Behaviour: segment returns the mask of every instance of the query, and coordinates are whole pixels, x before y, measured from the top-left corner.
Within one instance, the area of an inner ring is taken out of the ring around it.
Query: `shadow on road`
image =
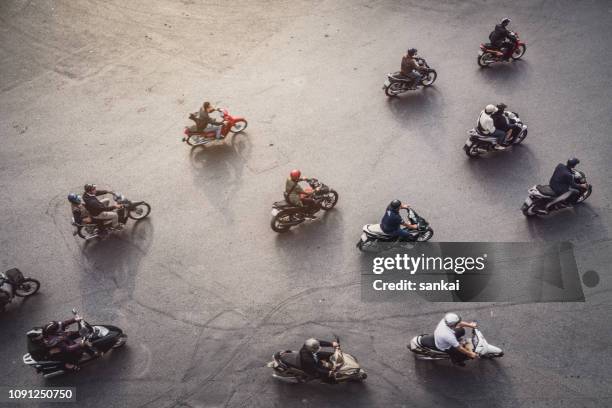
[[[478,71],[487,84],[503,86],[505,87],[515,85],[528,79],[531,70],[528,61],[524,60],[520,60],[510,63],[497,63],[485,68],[479,68]]]
[[[387,97],[387,105],[394,116],[402,125],[408,125],[413,126],[418,124],[436,121],[443,107],[441,92],[433,86],[405,93],[396,97]]]
[[[540,240],[549,241],[582,240],[595,240],[609,238],[605,217],[601,217],[597,211],[586,202],[572,208],[568,208],[546,216],[524,217],[527,224],[527,230],[532,238]]]

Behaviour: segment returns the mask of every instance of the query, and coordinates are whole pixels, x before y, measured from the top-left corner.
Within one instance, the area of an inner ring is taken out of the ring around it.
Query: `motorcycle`
[[[272,217],[271,222],[271,228],[276,232],[280,233],[287,232],[290,228],[303,222],[310,216],[314,215],[320,210],[328,211],[335,207],[339,197],[337,192],[314,178],[304,180],[309,184],[309,188],[305,189],[305,193],[315,202],[315,209],[297,206],[289,202],[287,193],[285,193],[285,200],[276,202],[273,204],[271,212]]]
[[[278,352],[272,356],[273,359],[266,366],[273,369],[273,378],[286,383],[304,383],[317,379],[301,369],[300,352],[296,351],[287,350]],[[334,372],[336,383],[343,383],[351,381],[363,382],[367,377],[367,373],[360,365],[357,359],[353,356],[341,350],[339,339],[335,338],[338,345],[335,349],[333,354],[329,357],[329,368]]]
[[[207,131],[197,131],[197,126],[192,126],[190,127],[185,127],[182,141],[187,143],[190,146],[195,146],[204,145],[216,140],[216,132],[211,130]],[[234,116],[230,115],[227,109],[218,109],[223,115],[224,124],[222,126],[221,135],[225,138],[230,131],[234,134],[243,132],[247,127],[248,123],[246,119],[242,117]],[[196,121],[196,113],[189,114],[189,119]]]
[[[92,347],[97,353],[93,353],[84,352],[82,357],[77,365],[80,367],[99,358],[105,353],[109,351],[123,346],[126,342],[128,337],[120,328],[110,325],[91,325],[78,315],[76,310],[73,309],[72,312],[77,320],[79,327],[79,337],[92,343]],[[23,363],[35,369],[37,373],[42,374],[44,378],[49,379],[66,373],[65,362],[61,361],[50,360],[46,354],[40,352],[40,346],[32,342],[32,338],[39,337],[42,333],[42,329],[38,328],[28,332],[28,353],[22,357]]]
[[[387,77],[382,88],[388,97],[394,97],[409,90],[413,90],[418,89],[419,86],[428,87],[434,83],[437,77],[437,72],[433,69],[430,68],[425,59],[417,57],[415,59],[418,65],[422,67],[421,76],[421,80],[417,85],[412,84],[412,80],[401,76],[400,72],[391,73],[387,74]]]
[[[494,151],[497,144],[497,138],[490,135],[486,135],[479,132],[476,127],[468,131],[468,137],[463,148],[466,154],[470,157],[475,158],[488,152]],[[523,142],[528,133],[527,125],[521,121],[517,113],[508,111],[504,111],[504,114],[510,123],[517,125],[511,133],[510,137],[503,146],[517,145]]]
[[[119,223],[123,224],[127,223],[128,218],[137,221],[144,219],[150,214],[151,208],[149,204],[143,201],[133,202],[129,200],[122,194],[113,192],[112,194],[115,202],[123,206],[117,210],[119,217]],[[93,222],[80,224],[72,217],[72,224],[75,228],[73,235],[77,235],[87,241],[99,237],[106,237],[110,231],[120,230],[120,228],[115,228],[111,226],[111,220],[100,220],[92,218]]]
[[[503,51],[495,47],[490,43],[480,44],[480,51],[477,58],[477,62],[480,67],[487,67],[493,63],[504,61],[503,55],[504,55]],[[523,57],[526,51],[526,44],[520,40],[518,33],[512,31],[509,37],[511,41],[510,45],[512,48],[511,60],[518,60]]]
[[[25,277],[20,270],[16,268],[13,268],[3,273],[0,272],[0,312],[4,311],[5,307],[16,297],[20,297],[25,298],[33,295],[38,292],[41,283],[37,280],[29,277]]]
[[[450,359],[449,354],[440,350],[436,347],[433,335],[427,334],[422,334],[413,337],[407,347],[411,352],[415,354],[415,358],[426,360],[441,360]],[[471,345],[473,351],[481,358],[485,358],[490,359],[502,357],[505,353],[500,348],[488,343],[478,328],[472,329],[472,337],[468,340]]]
[[[558,196],[549,185],[536,185],[528,190],[528,196],[520,209],[525,216],[545,215],[574,205],[565,201],[562,196]],[[580,184],[587,184],[587,186],[577,199],[576,204],[584,202],[592,193],[592,185],[587,183],[585,173],[576,169],[572,169],[575,181]]]
[[[379,224],[367,224],[363,227],[361,237],[356,245],[358,249],[362,251],[376,247],[380,243],[388,243],[400,246],[405,245],[406,242],[424,242],[429,240],[433,237],[434,232],[427,221],[416,213],[412,208],[408,208],[407,211],[409,223],[418,225],[416,230],[410,230],[411,236],[409,239],[398,236],[390,235],[383,232]]]

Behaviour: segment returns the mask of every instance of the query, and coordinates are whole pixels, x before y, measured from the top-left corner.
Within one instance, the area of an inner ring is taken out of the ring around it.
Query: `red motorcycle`
[[[505,61],[503,57],[504,53],[503,51],[495,47],[490,43],[480,44],[480,51],[477,60],[479,67],[486,67],[495,62]],[[511,32],[509,45],[512,47],[511,60],[518,60],[526,53],[526,44],[519,39],[518,33]]]
[[[193,126],[189,127],[185,127],[182,141],[187,143],[188,145],[193,146],[203,145],[215,140],[216,140],[216,133],[214,130],[202,131],[197,131],[197,126]],[[223,114],[223,120],[224,124],[222,126],[221,135],[225,138],[229,132],[236,134],[244,131],[248,124],[247,120],[243,117],[233,116],[225,109],[217,110]],[[191,113],[188,117],[195,122],[196,118],[195,113]]]

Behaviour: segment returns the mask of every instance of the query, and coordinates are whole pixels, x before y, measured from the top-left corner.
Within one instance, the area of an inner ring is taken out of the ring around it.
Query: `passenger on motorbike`
[[[460,366],[465,366],[464,361],[469,358],[472,359],[479,357],[471,348],[469,343],[462,338],[466,335],[464,327],[477,328],[476,322],[464,322],[458,314],[454,313],[447,313],[444,317],[438,324],[434,332],[434,339],[436,348],[449,354],[451,361]]]
[[[84,224],[93,222],[89,213],[83,204],[82,197],[74,193],[70,193],[67,198],[71,205],[71,209],[73,218],[75,223],[80,224]]]
[[[576,183],[574,175],[572,171],[580,161],[576,158],[569,158],[565,165],[561,163],[557,165],[553,174],[549,182],[551,189],[557,194],[558,198],[547,205],[546,209],[548,209],[551,204],[565,200],[567,203],[575,204],[580,195],[581,191],[587,189],[588,185]]]
[[[407,54],[402,57],[400,75],[405,78],[410,80],[411,85],[411,89],[416,89],[422,78],[420,72],[424,70],[421,66],[419,66],[415,58],[417,54],[417,50],[415,48],[411,48],[407,50]]]
[[[522,129],[522,127],[518,125],[516,120],[508,116],[508,112],[506,112],[507,105],[503,102],[496,105],[497,110],[496,115],[498,114],[502,116],[504,120],[504,124],[512,133],[513,137],[517,136]],[[494,120],[495,123],[495,117]]]
[[[477,125],[478,132],[484,135],[488,135],[496,138],[496,145],[493,147],[498,150],[505,150],[504,144],[507,137],[511,131],[507,129],[507,124],[502,117],[503,123],[499,120],[497,124],[503,126],[501,129],[496,127],[494,115],[498,110],[494,105],[490,104],[485,107],[485,109],[480,113]]]
[[[400,209],[408,209],[409,205],[403,205],[400,200],[395,199],[389,204],[381,221],[380,226],[383,232],[386,234],[394,236],[399,236],[403,238],[412,239],[413,235],[409,231],[416,229],[417,225],[413,224],[409,224],[405,222],[399,213]]]
[[[119,223],[119,217],[117,210],[123,207],[121,204],[115,204],[111,205],[111,198],[106,198],[99,200],[98,196],[112,193],[112,191],[102,190],[98,190],[95,184],[86,184],[84,187],[83,201],[86,209],[93,218],[104,221],[109,220],[111,221],[111,226],[116,229],[121,229],[124,225]]]
[[[507,61],[511,56],[513,46],[512,43],[513,40],[511,36],[512,35],[511,31],[507,28],[511,21],[511,18],[503,18],[500,23],[495,26],[494,30],[490,33],[489,38],[490,41],[493,46],[503,52],[503,59]]]
[[[329,363],[329,359],[333,352],[324,352],[320,351],[320,347],[338,347],[338,342],[330,342],[311,338],[306,340],[303,346],[299,351],[301,367],[303,371],[312,376],[320,379],[324,382],[335,382],[334,372],[328,367]]]
[[[315,201],[309,197],[310,194],[303,190],[299,183],[300,181],[304,181],[307,179],[301,177],[301,170],[295,169],[290,172],[290,176],[287,178],[285,186],[285,196],[288,203],[300,207],[304,207],[310,210],[304,215],[310,218],[317,218],[314,214],[316,207]]]
[[[63,321],[53,321],[48,323],[42,330],[43,342],[48,349],[48,353],[51,358],[64,362],[66,369],[75,371],[79,370],[78,363],[86,350],[91,356],[97,353],[93,348],[92,344],[84,339],[77,341],[80,336],[78,331],[70,331],[66,330],[67,327],[79,321],[79,318],[73,318]]]
[[[218,141],[224,137],[221,134],[223,124],[225,122],[216,120],[209,115],[217,109],[209,102],[204,102],[198,113],[192,115],[196,118],[192,120],[196,121],[196,128],[198,132],[215,131],[215,137]]]

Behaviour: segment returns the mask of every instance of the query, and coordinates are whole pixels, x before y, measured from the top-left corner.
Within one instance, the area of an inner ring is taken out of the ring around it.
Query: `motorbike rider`
[[[222,127],[225,122],[216,120],[209,115],[217,109],[210,102],[206,101],[199,110],[197,114],[193,114],[196,119],[192,119],[196,122],[196,128],[198,132],[213,131],[215,132],[215,137],[218,141],[224,137],[221,135]]]
[[[494,115],[500,115],[504,120],[502,125],[507,127],[507,129],[511,130],[512,136],[515,137],[522,129],[517,123],[515,119],[509,117],[506,111],[507,105],[502,102],[496,105],[497,111]],[[497,129],[496,119],[494,116],[494,122]]]
[[[411,89],[416,89],[422,78],[421,73],[423,69],[417,62],[415,58],[417,54],[417,49],[413,48],[407,50],[407,54],[402,57],[400,73],[404,78],[410,79]]]
[[[510,134],[511,130],[509,129],[504,117],[498,117],[498,125],[502,126],[502,129],[496,127],[494,114],[499,110],[495,105],[489,104],[485,108],[480,114],[477,123],[477,129],[480,134],[491,136],[496,138],[496,145],[493,147],[498,150],[505,150],[504,144],[506,139]]]
[[[63,361],[66,369],[74,371],[78,371],[78,364],[84,352],[88,352],[91,356],[97,354],[90,341],[83,339],[79,343],[77,340],[80,336],[79,332],[66,330],[67,327],[79,321],[78,316],[64,321],[53,321],[44,326],[42,330],[43,344],[47,347],[50,358]]]
[[[112,193],[112,191],[102,190],[98,190],[95,184],[86,184],[84,187],[83,199],[85,207],[93,219],[104,220],[111,220],[111,226],[116,229],[121,229],[124,225],[119,223],[119,217],[117,210],[123,207],[123,205],[117,204],[111,205],[111,201],[110,198],[104,198],[99,201],[98,196]]]
[[[409,205],[403,205],[400,200],[396,199],[389,204],[381,221],[380,227],[385,234],[395,236],[399,236],[403,238],[412,239],[413,237],[409,230],[417,229],[417,225],[413,224],[409,224],[405,222],[399,213],[400,209],[408,209]]]
[[[501,20],[500,23],[495,26],[494,30],[490,33],[489,38],[490,41],[493,46],[503,52],[503,58],[505,61],[509,61],[512,51],[512,35],[511,31],[507,28],[511,21],[511,19],[506,17]]]
[[[449,354],[451,361],[460,366],[465,366],[464,361],[469,358],[473,359],[479,356],[469,347],[469,343],[461,341],[465,334],[465,327],[476,328],[477,324],[474,322],[464,322],[458,314],[454,313],[447,313],[444,317],[438,324],[434,332],[434,340],[436,348]]]
[[[334,383],[335,381],[334,371],[328,368],[326,364],[333,352],[324,352],[320,351],[320,347],[338,347],[338,343],[311,338],[306,340],[299,352],[301,367],[303,371],[312,376],[320,379],[324,382]]]
[[[71,205],[71,209],[73,218],[76,224],[82,224],[91,223],[92,221],[89,213],[83,204],[82,197],[74,193],[70,193],[67,198]]]
[[[307,178],[302,178],[300,169],[295,169],[290,172],[285,184],[285,196],[288,203],[300,207],[304,207],[310,210],[305,213],[305,216],[311,218],[317,218],[314,214],[316,207],[315,201],[309,197],[309,193],[305,192],[299,184],[299,182],[307,180]]]
[[[587,189],[587,184],[582,184],[576,183],[574,175],[572,171],[580,161],[576,158],[571,158],[567,160],[566,164],[561,163],[557,165],[549,182],[551,189],[557,194],[558,198],[547,205],[546,209],[555,202],[559,202],[564,201],[573,204],[576,202],[580,195],[581,191]]]

